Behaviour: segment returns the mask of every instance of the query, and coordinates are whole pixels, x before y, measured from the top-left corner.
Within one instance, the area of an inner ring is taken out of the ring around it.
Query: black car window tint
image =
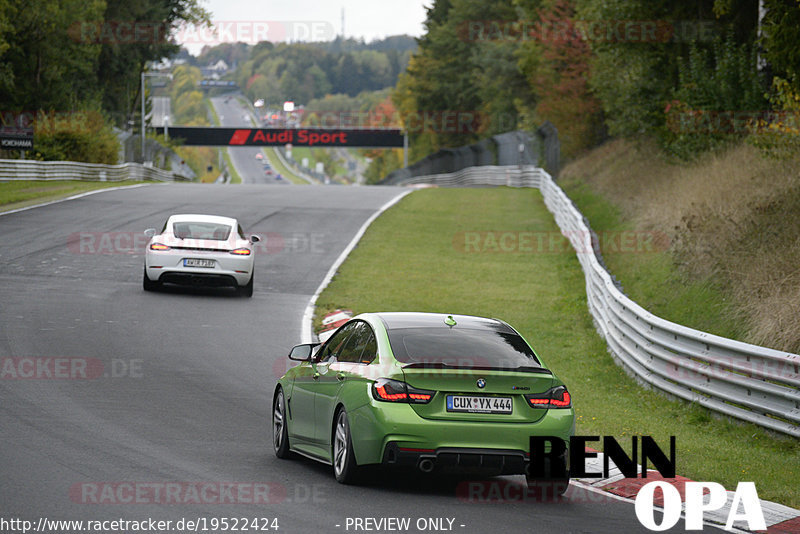
[[[348,339],[346,344],[337,357],[338,361],[357,363],[362,363],[362,354],[369,343],[370,338],[374,338],[372,331],[368,324],[359,321],[355,327],[353,333]]]
[[[409,328],[389,330],[389,340],[394,354],[398,361],[405,363],[440,365],[465,368],[502,368],[541,367],[535,354],[520,336],[513,333],[476,329]]]
[[[370,334],[366,342],[359,358],[359,362],[364,364],[368,364],[372,362],[377,356],[378,347],[377,346],[377,341],[373,332],[370,331]]]
[[[343,327],[328,340],[325,345],[320,356],[319,362],[325,362],[329,360],[334,356],[339,360],[339,354],[352,331],[356,323],[349,323]]]

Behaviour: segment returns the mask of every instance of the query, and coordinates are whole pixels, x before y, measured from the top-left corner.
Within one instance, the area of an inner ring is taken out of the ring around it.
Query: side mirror
[[[251,235],[249,239],[251,243],[256,243],[261,241],[261,237],[257,235],[253,234],[254,235]]]
[[[149,228],[144,231],[144,235],[151,238],[157,234],[157,233],[156,229],[152,228]]]
[[[298,345],[292,348],[288,356],[289,359],[296,361],[310,361],[313,349],[319,345],[319,343],[311,343],[309,344],[304,344]]]

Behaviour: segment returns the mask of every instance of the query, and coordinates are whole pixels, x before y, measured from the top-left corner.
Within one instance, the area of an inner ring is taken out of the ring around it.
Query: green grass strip
[[[227,148],[221,148],[217,150],[222,150],[224,161],[225,159],[227,169],[230,173],[231,177],[230,184],[239,184],[243,183],[240,175],[233,164],[229,152]]]
[[[665,230],[644,228],[639,228],[624,219],[616,207],[583,183],[569,182],[560,184],[578,208],[588,219],[594,232],[598,233],[603,258],[609,270],[620,282],[626,294],[649,311],[667,320],[728,338],[743,339],[743,326],[732,319],[736,316],[714,276],[704,279],[692,279],[679,271],[669,250],[669,239]]]
[[[312,150],[308,147],[293,147],[292,152],[293,159],[297,162],[301,164],[304,157],[308,159],[308,163],[307,167],[314,170],[317,160]]]
[[[734,490],[738,481],[755,481],[761,498],[800,508],[800,441],[771,434],[754,425],[735,423],[712,416],[707,410],[643,389],[614,362],[592,323],[586,304],[584,275],[573,252],[561,245],[560,232],[536,189],[441,189],[417,190],[376,220],[317,302],[317,325],[324,314],[336,308],[350,308],[356,313],[382,311],[421,311],[471,314],[502,318],[516,327],[571,390],[577,413],[577,433],[583,435],[611,435],[630,450],[630,435],[651,435],[666,450],[671,435],[677,436],[677,473],[695,480],[718,482]],[[483,235],[477,245],[465,237]],[[521,247],[518,236],[526,236]]]
[[[18,181],[0,182],[0,211],[8,211],[28,206],[60,199],[93,190],[144,183],[140,181],[102,182],[67,180],[20,180]]]

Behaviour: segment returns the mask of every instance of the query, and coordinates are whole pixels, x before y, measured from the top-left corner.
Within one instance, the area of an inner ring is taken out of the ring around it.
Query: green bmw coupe
[[[292,349],[288,358],[301,362],[279,380],[273,396],[273,439],[276,456],[287,459],[293,452],[331,465],[338,482],[351,483],[364,465],[409,466],[424,472],[476,472],[488,475],[527,474],[530,436],[555,436],[568,442],[574,431],[575,415],[567,388],[546,366],[517,331],[503,321],[478,317],[421,313],[372,313],[359,315],[340,327],[324,344],[301,344]],[[566,490],[569,479],[556,480],[558,494]],[[553,480],[534,480],[528,477],[529,485],[552,484]]]

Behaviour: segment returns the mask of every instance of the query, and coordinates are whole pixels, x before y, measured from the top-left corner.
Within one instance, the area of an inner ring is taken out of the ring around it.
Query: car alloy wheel
[[[283,390],[279,390],[278,394],[276,395],[273,407],[273,443],[276,456],[280,458],[286,458],[290,456],[286,415]]]
[[[334,428],[333,451],[333,464],[335,476],[338,482],[346,484],[354,482],[357,474],[357,467],[354,456],[349,425],[346,412],[343,407],[338,413]]]

